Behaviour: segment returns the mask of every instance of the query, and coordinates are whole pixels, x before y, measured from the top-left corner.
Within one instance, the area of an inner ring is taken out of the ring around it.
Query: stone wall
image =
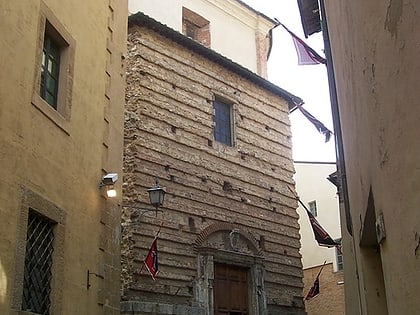
[[[211,308],[212,260],[249,266],[253,279],[252,288],[260,309],[250,310],[251,314],[260,314],[267,310],[269,314],[299,314],[303,313],[302,296],[302,269],[299,251],[299,229],[296,210],[297,203],[286,186],[295,187],[292,177],[294,170],[291,155],[291,134],[286,101],[212,61],[145,27],[132,26],[129,30],[125,129],[124,174],[124,204],[148,208],[146,189],[154,184],[154,177],[158,177],[160,185],[166,187],[167,195],[162,211],[157,214],[123,206],[122,258],[123,266],[122,289],[123,301],[123,313],[132,314],[130,310],[137,309],[136,314],[178,314],[175,309],[182,306],[198,307],[207,314]],[[213,135],[213,101],[216,95],[233,103],[234,131],[234,146],[230,147],[216,142]],[[142,263],[160,226],[158,245],[160,271],[156,281],[152,281]],[[240,238],[237,249],[231,248],[227,237],[233,228],[240,229]]]

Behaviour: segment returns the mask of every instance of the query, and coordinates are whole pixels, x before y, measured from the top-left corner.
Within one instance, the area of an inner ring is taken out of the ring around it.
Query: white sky
[[[331,130],[333,130],[326,66],[322,65],[313,65],[299,66],[297,62],[297,54],[291,36],[280,26],[273,31],[273,46],[268,65],[268,75],[271,82],[303,99],[305,103],[304,107]],[[318,132],[315,127],[297,110],[290,115],[292,127],[293,141],[293,159],[301,161],[335,161],[334,139],[332,138],[327,144],[323,135]],[[310,36],[307,40],[304,36],[298,8],[297,0],[283,0],[279,1],[269,0],[241,0],[271,18],[276,18],[324,57],[322,34],[318,33]]]

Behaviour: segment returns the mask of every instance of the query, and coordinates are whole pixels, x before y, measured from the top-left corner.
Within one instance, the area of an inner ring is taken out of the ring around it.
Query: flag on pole
[[[322,271],[326,263],[326,261],[325,260],[319,271],[317,275],[313,285],[310,289],[305,298],[305,300],[310,300],[315,297],[320,293],[320,287],[319,278]]]
[[[301,65],[307,65],[326,64],[326,59],[322,57],[313,49],[309,46],[301,39],[291,31],[283,24],[276,19],[274,19],[277,23],[283,27],[292,37],[296,50],[298,57],[298,64]]]
[[[318,131],[319,132],[325,136],[325,142],[329,141],[333,132],[326,127],[323,123],[316,118],[305,109],[304,109],[302,105],[304,104],[302,100],[293,100],[293,102],[300,111],[315,127]]]
[[[295,196],[300,205],[305,209],[308,215],[310,222],[315,238],[320,246],[333,247],[341,245],[341,243],[339,243],[333,240],[330,235],[326,232],[306,206],[300,199],[298,196]],[[290,191],[294,194],[293,190],[288,186],[287,186]]]
[[[319,275],[318,275],[315,280],[313,285],[307,294],[305,298],[305,300],[310,300],[317,296],[320,292],[319,279]]]
[[[315,238],[320,246],[332,247],[340,245],[340,244],[333,240],[331,237],[323,228],[315,218],[311,212],[305,207],[307,213],[312,227]]]
[[[155,238],[144,261],[144,264],[149,272],[153,280],[156,280],[156,276],[159,271],[158,268],[158,260],[157,241],[157,237],[155,237]]]

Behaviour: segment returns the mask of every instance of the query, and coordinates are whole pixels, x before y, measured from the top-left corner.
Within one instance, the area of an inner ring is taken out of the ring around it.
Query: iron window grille
[[[53,261],[52,261],[54,234],[53,230],[55,223],[43,216],[30,209],[28,217],[26,247],[24,271],[23,291],[22,302],[22,310],[29,311],[37,314],[50,315],[49,311],[51,303],[50,299],[52,274],[51,270]]]
[[[232,111],[231,106],[221,101],[216,99],[213,104],[214,108],[214,136],[216,141],[223,143],[231,147],[233,142],[232,139]]]

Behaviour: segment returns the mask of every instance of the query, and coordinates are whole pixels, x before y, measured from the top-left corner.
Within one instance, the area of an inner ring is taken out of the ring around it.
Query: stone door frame
[[[195,295],[197,304],[205,309],[205,315],[214,315],[214,263],[220,263],[235,266],[246,267],[249,271],[248,289],[249,305],[249,315],[267,315],[266,297],[264,285],[264,276],[265,272],[264,263],[264,258],[262,255],[262,250],[250,233],[242,230],[237,226],[233,224],[223,224],[223,226],[216,227],[211,226],[206,229],[200,234],[194,247],[197,254],[197,277],[195,283]],[[243,253],[240,249],[234,250],[229,247],[225,249],[209,247],[205,240],[213,233],[220,232],[229,234],[234,229],[238,229],[242,238],[247,242],[249,247],[252,251],[252,254],[248,253]]]

